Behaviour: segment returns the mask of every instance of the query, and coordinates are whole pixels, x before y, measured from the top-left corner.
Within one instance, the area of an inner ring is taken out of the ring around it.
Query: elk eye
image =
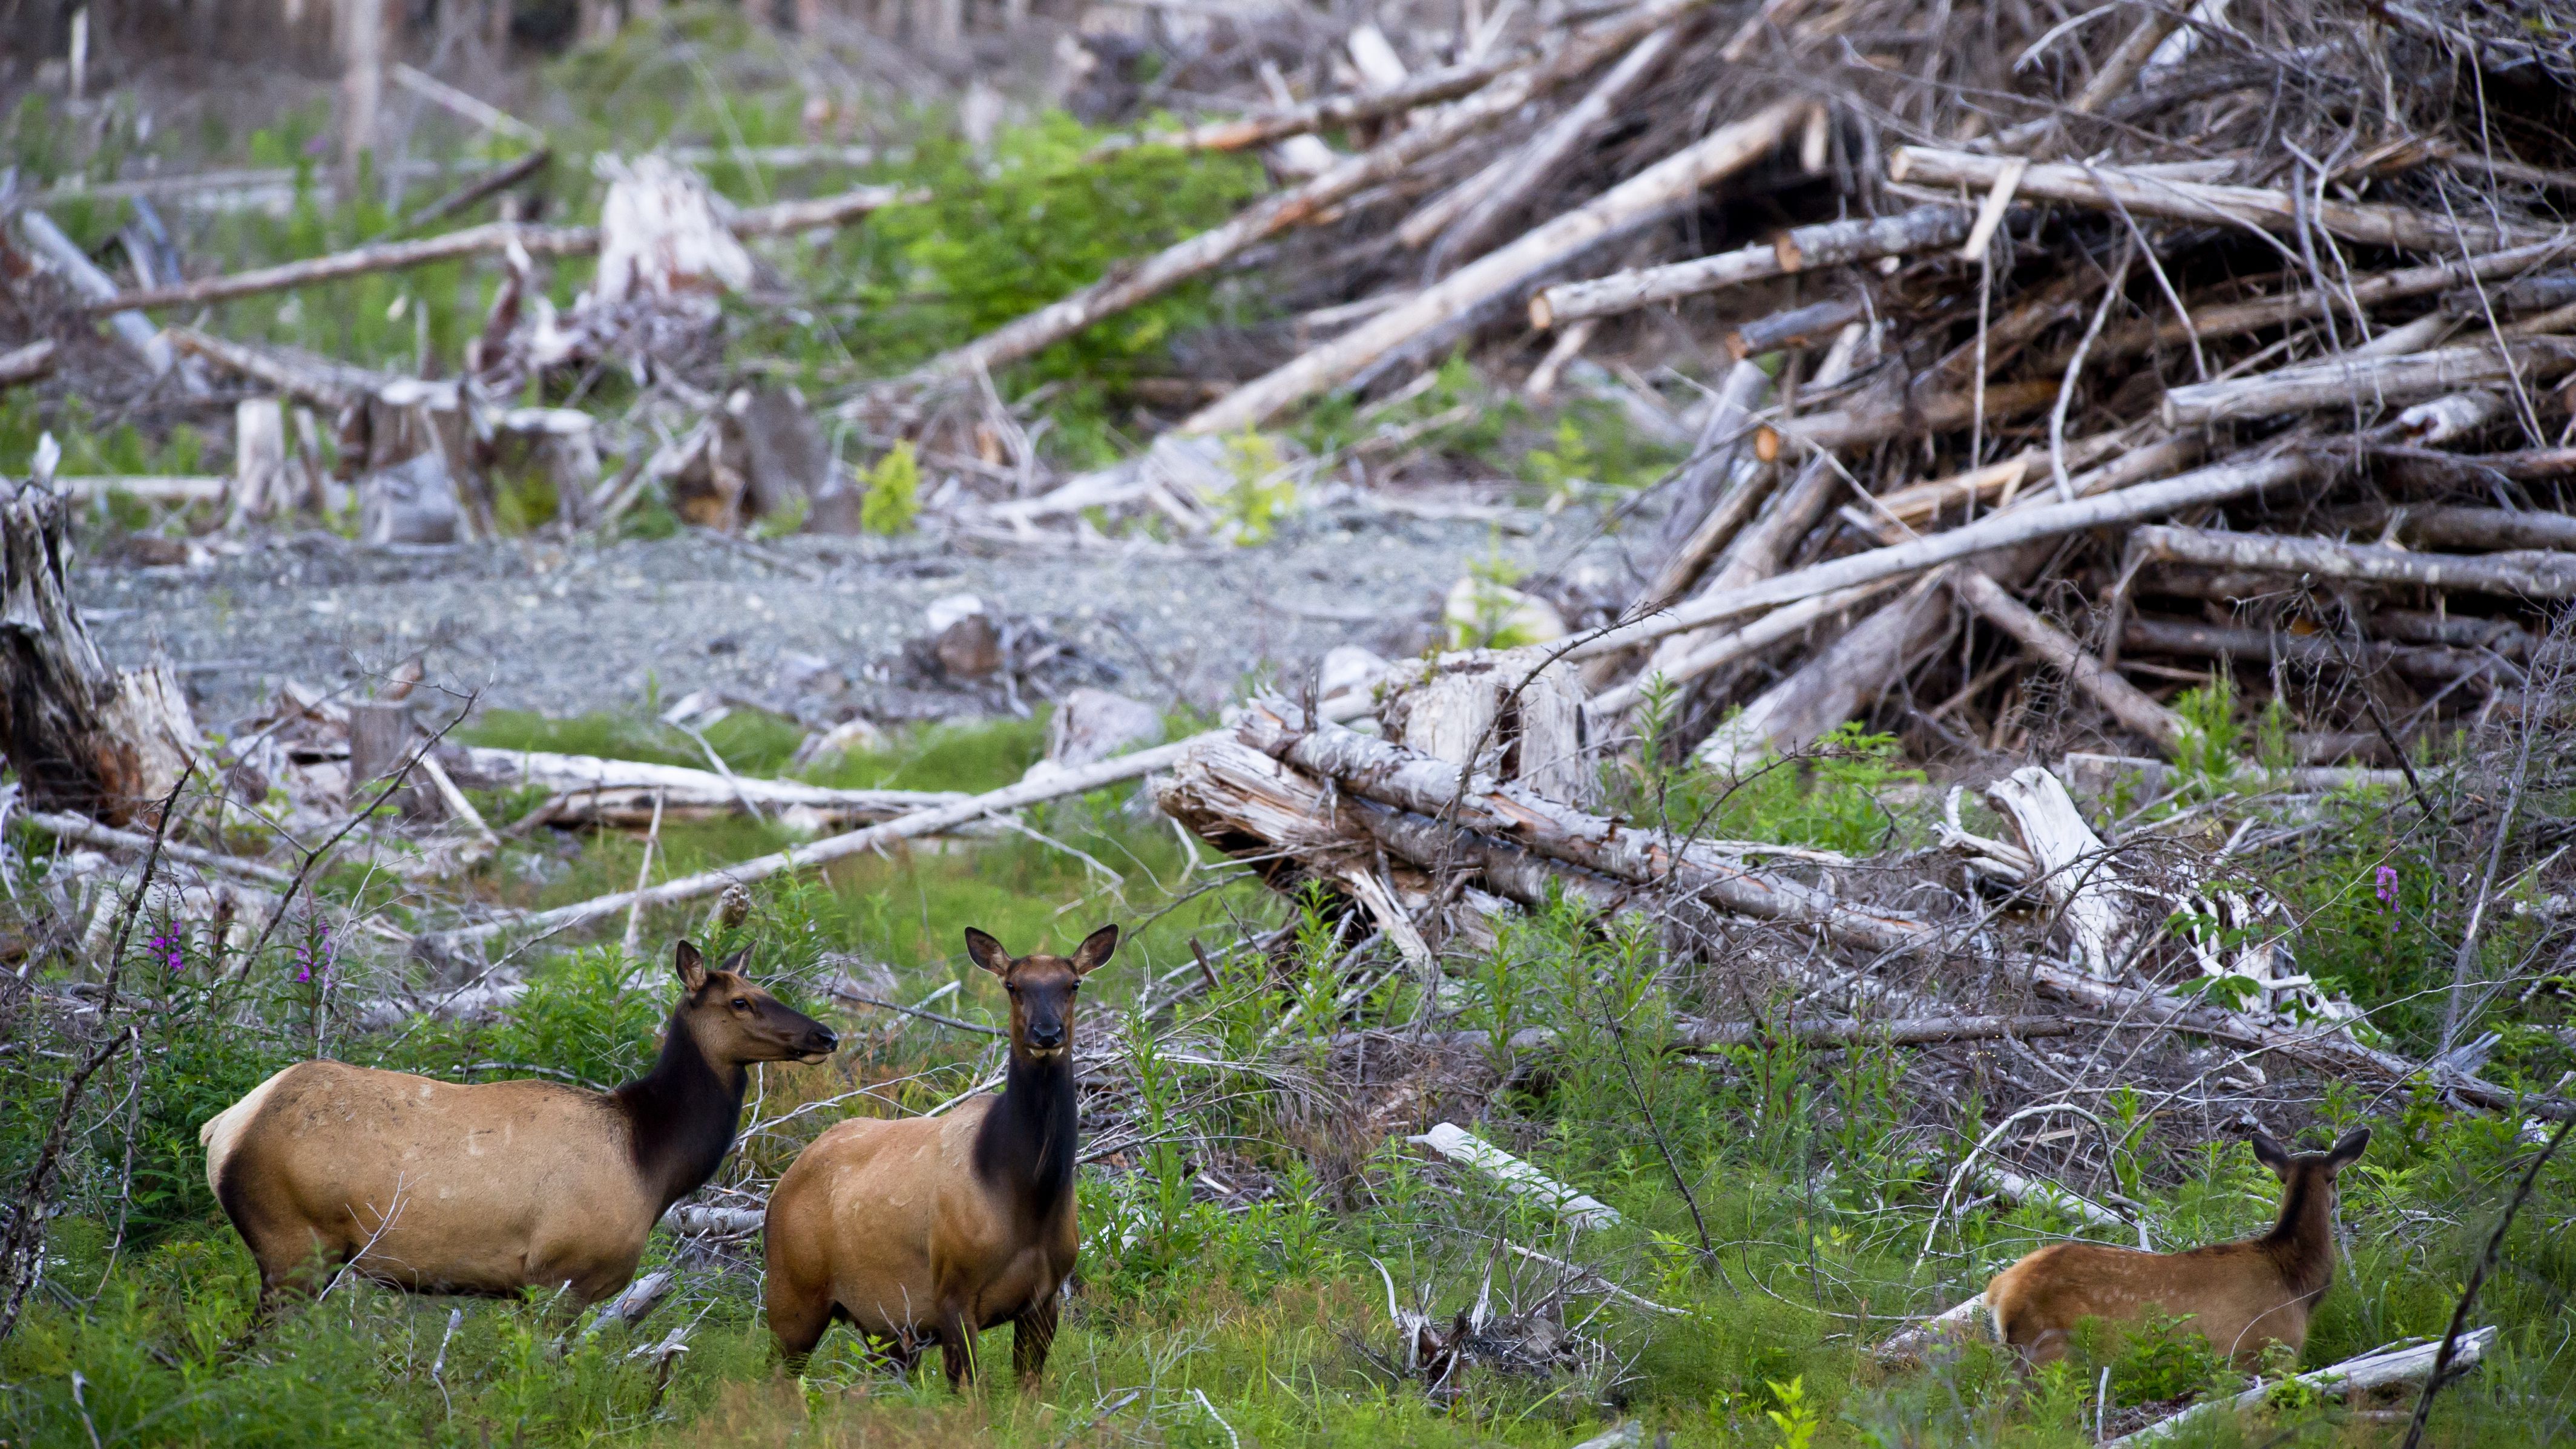
[[[747,999],[737,997],[731,1003],[732,1007],[737,1010],[746,1011],[750,1009],[750,1004]]]

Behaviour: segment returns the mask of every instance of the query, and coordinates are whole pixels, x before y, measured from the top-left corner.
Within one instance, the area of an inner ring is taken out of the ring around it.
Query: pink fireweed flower
[[[2383,906],[2393,911],[2397,903],[2399,876],[2392,866],[2380,865],[2375,872],[2375,894]]]

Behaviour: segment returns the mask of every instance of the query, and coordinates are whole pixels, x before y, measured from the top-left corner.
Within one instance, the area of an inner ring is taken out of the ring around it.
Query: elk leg
[[[1059,1301],[1055,1293],[1049,1291],[1014,1321],[1013,1357],[1015,1371],[1025,1386],[1032,1384],[1043,1372],[1058,1322]]]
[[[941,1312],[935,1329],[951,1391],[961,1392],[976,1378],[975,1354],[976,1338],[963,1314],[954,1308]]]
[[[766,1320],[777,1342],[785,1371],[790,1378],[802,1377],[811,1353],[831,1324],[834,1306],[828,1295],[805,1295],[792,1292],[773,1279],[765,1309]]]

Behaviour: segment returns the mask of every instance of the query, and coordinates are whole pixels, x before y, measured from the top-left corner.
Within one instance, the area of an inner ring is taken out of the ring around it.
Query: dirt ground
[[[362,549],[323,533],[251,540],[198,565],[147,567],[94,558],[78,574],[78,602],[110,661],[127,668],[160,653],[177,667],[206,726],[247,716],[286,679],[327,690],[358,685],[419,653],[431,687],[478,699],[480,707],[561,715],[628,709],[706,689],[823,725],[857,713],[883,722],[1020,710],[1075,684],[1106,686],[1159,705],[1217,706],[1257,673],[1285,677],[1345,642],[1400,658],[1434,642],[1443,595],[1471,564],[1499,558],[1539,578],[1601,571],[1610,556],[1581,512],[1431,519],[1343,510],[1308,515],[1255,549],[1124,541],[1087,546],[959,544],[927,534],[891,540],[794,537],[749,545],[702,535],[598,545],[520,539],[403,555]],[[927,665],[925,610],[935,599],[973,593],[1002,622],[1017,678],[977,686],[948,683]]]

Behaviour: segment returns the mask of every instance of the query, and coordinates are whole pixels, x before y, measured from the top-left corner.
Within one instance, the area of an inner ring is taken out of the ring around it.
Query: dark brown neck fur
[[[2279,1218],[2271,1232],[2258,1241],[2276,1266],[2286,1284],[2303,1293],[2320,1293],[2332,1283],[2335,1251],[2332,1220],[2334,1193],[2331,1179],[2318,1171],[2295,1170],[2285,1185]]]
[[[977,1131],[972,1164],[977,1180],[1031,1222],[1042,1221],[1070,1199],[1073,1185],[1077,1128],[1077,1093],[1069,1051],[1041,1062],[1013,1044],[1004,1091],[991,1105]]]
[[[668,1023],[660,1055],[650,1072],[613,1090],[609,1097],[629,1119],[632,1154],[642,1184],[657,1197],[656,1216],[710,1179],[733,1144],[749,1075],[740,1063],[715,1064],[705,1054],[677,1012]]]

